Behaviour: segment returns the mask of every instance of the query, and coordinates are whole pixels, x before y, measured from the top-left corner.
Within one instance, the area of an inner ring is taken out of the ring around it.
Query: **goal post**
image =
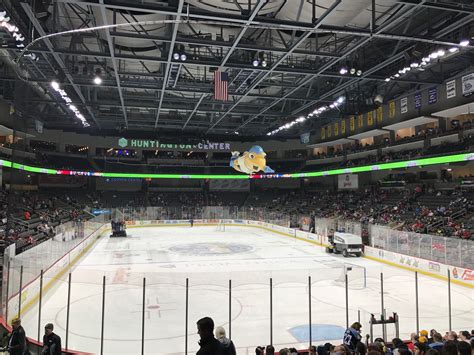
[[[216,226],[216,231],[225,232],[225,227],[226,227],[224,222],[223,221],[219,221],[217,225]]]
[[[365,267],[353,264],[346,263],[342,266],[340,275],[336,281],[345,285],[345,277],[347,274],[348,282],[348,287],[351,289],[363,289],[367,287],[367,272]]]

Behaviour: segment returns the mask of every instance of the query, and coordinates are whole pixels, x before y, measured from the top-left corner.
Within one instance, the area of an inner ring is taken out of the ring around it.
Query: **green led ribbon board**
[[[474,153],[464,153],[451,155],[396,162],[376,164],[349,168],[345,168],[311,172],[282,174],[282,173],[248,175],[240,174],[167,174],[123,173],[91,172],[84,171],[66,170],[60,170],[30,166],[17,163],[6,160],[0,160],[0,166],[36,173],[54,175],[65,175],[92,176],[114,178],[160,179],[219,179],[223,180],[228,179],[256,179],[279,178],[293,178],[316,177],[345,174],[396,169],[400,169],[414,167],[419,167],[469,161],[474,160]]]

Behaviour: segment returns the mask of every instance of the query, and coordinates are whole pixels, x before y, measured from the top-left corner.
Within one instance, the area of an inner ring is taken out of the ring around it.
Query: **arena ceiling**
[[[1,93],[5,99],[15,100],[14,88],[28,86],[27,105],[17,105],[26,117],[40,118],[47,128],[104,133],[127,130],[139,134],[203,136],[208,135],[261,136],[302,114],[306,115],[322,103],[332,102],[342,95],[346,98],[344,105],[278,134],[289,136],[312,130],[342,114],[360,112],[372,104],[370,99],[379,94],[387,99],[425,84],[437,84],[473,64],[472,30],[474,7],[471,1],[381,0],[119,0],[56,0],[30,1],[2,0],[3,7],[26,38],[25,44],[44,35],[80,29],[84,32],[73,32],[38,41],[25,52],[16,68],[25,81],[16,79],[14,60],[21,54],[8,38],[8,33],[1,33],[4,43]],[[471,40],[471,45],[444,59],[439,59],[422,71],[416,70],[386,82],[386,78],[412,61],[418,59],[440,46],[458,45],[460,40],[467,37]],[[218,68],[229,74],[229,102],[213,100],[214,71]],[[72,100],[68,104],[50,87],[54,79]],[[74,105],[90,126],[86,128],[68,107]],[[342,67],[358,69],[360,75],[339,73]],[[186,60],[174,59],[174,53],[186,54]],[[94,84],[93,79],[98,74],[102,79],[102,85]],[[105,25],[96,31],[86,29]]]

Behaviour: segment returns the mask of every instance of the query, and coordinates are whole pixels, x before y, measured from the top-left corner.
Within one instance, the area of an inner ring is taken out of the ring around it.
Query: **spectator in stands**
[[[275,353],[275,349],[272,345],[268,345],[266,348],[265,353],[265,355],[274,355]]]
[[[61,349],[61,339],[58,335],[53,332],[54,328],[53,324],[49,323],[45,325],[45,334],[43,337],[43,344],[42,355],[60,355],[62,354]]]
[[[255,350],[256,355],[264,355],[265,349],[265,347],[263,346],[257,346]]]
[[[458,355],[457,342],[452,340],[447,340],[449,341],[446,341],[441,352],[444,355]]]
[[[297,352],[296,348],[291,348],[289,349],[290,355],[298,355],[298,350]]]
[[[351,325],[351,327],[346,330],[344,335],[343,342],[349,349],[351,351],[355,351],[358,343],[361,341],[361,335],[360,333],[362,326],[359,322],[356,322]]]
[[[312,345],[311,347],[310,345],[309,351],[309,355],[317,355],[317,350],[316,346]]]
[[[459,340],[462,341],[469,343],[471,342],[471,337],[468,331],[461,331],[459,334]]]
[[[429,347],[425,344],[427,343],[421,342],[416,342],[414,345],[414,355],[424,355],[429,349]]]
[[[429,347],[436,350],[441,351],[444,345],[442,335],[436,332],[437,333],[434,333],[432,338],[433,342],[429,344]]]
[[[471,345],[469,342],[461,341],[457,343],[457,345],[458,355],[471,355],[472,349],[471,350]]]
[[[450,331],[446,333],[445,338],[448,341],[457,341],[458,339],[458,337],[455,331]]]
[[[284,348],[279,350],[279,355],[290,355],[290,352],[288,348]]]
[[[221,342],[224,347],[224,354],[229,355],[236,355],[236,351],[235,347],[233,343],[230,339],[226,337],[226,333],[224,328],[220,326],[216,328],[215,333],[215,337]]]
[[[26,335],[24,330],[21,324],[21,318],[16,318],[12,320],[12,332],[9,337],[8,344],[7,348],[10,354],[11,355],[24,355],[27,349],[26,339]]]
[[[199,342],[200,348],[196,355],[224,355],[224,347],[219,340],[215,338],[213,333],[214,329],[214,321],[209,317],[205,317],[197,321],[198,333],[200,337],[200,341]]]
[[[359,342],[356,347],[355,355],[365,355],[367,353],[367,349],[366,345],[362,342]]]
[[[418,337],[417,333],[411,333],[410,338],[410,342],[408,344],[408,349],[413,352],[414,350],[414,344],[418,342],[419,336]]]
[[[31,219],[31,215],[29,211],[27,209],[24,213],[24,218],[27,222],[28,221]]]

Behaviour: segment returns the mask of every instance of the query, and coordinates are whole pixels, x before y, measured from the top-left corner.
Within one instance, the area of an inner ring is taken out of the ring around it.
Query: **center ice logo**
[[[123,148],[125,148],[128,144],[128,140],[125,138],[120,138],[118,141],[118,145]]]

